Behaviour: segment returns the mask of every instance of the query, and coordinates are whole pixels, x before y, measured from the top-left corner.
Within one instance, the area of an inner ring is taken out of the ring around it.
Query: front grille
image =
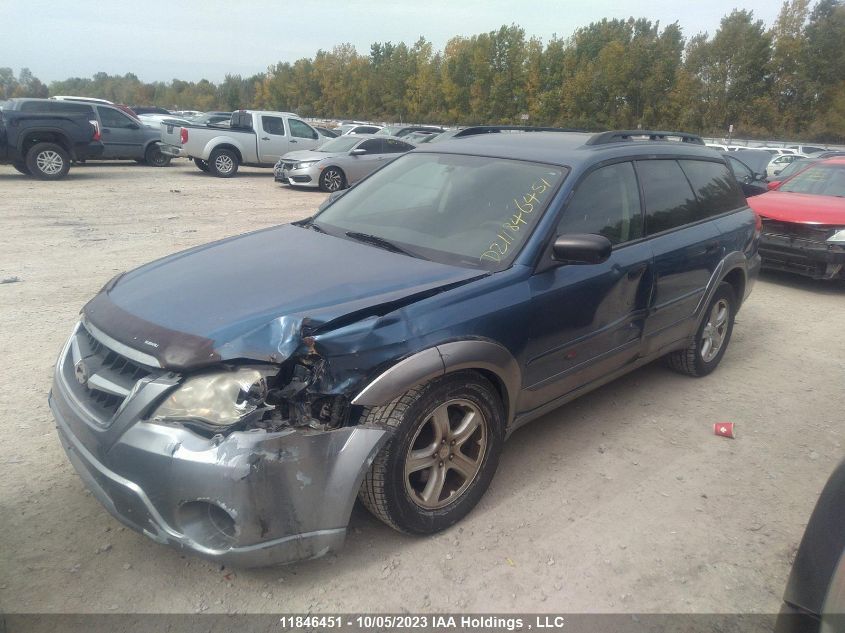
[[[762,231],[764,235],[771,235],[815,241],[822,243],[826,241],[836,231],[835,227],[828,226],[785,222],[767,219],[764,218],[762,222]]]
[[[139,381],[151,375],[156,370],[140,364],[121,355],[105,345],[80,324],[69,345],[62,369],[65,382],[77,399],[92,415],[97,423],[103,426],[109,425],[124,402]]]

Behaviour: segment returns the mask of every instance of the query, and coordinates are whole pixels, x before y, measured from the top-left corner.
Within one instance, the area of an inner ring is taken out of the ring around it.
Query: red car
[[[845,262],[845,156],[821,161],[781,183],[771,183],[776,186],[769,192],[748,199],[748,205],[762,217],[762,237],[759,248],[764,268],[789,271],[819,279],[843,279]]]

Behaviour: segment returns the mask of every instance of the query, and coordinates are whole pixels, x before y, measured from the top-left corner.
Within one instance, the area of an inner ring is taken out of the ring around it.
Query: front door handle
[[[292,139],[291,138],[290,143],[296,143],[298,142],[294,139]]]
[[[261,140],[265,140],[266,141],[270,140],[270,138],[265,136],[266,137],[261,137]]]

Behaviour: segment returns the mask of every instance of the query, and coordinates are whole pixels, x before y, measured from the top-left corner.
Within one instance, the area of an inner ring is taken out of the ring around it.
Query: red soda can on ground
[[[720,436],[735,439],[734,423],[728,422],[722,422],[720,423],[715,423],[713,426],[714,430],[714,434]]]

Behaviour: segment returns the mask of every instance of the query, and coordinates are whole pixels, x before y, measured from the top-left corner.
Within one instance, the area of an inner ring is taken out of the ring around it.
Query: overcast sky
[[[46,82],[73,76],[88,77],[101,70],[111,74],[135,73],[144,81],[179,79],[220,81],[227,73],[249,75],[264,71],[272,63],[310,57],[320,48],[328,50],[338,43],[351,42],[361,53],[368,53],[371,42],[413,42],[423,35],[439,50],[455,35],[467,36],[496,29],[501,25],[515,23],[546,41],[553,35],[568,36],[577,28],[604,18],[646,17],[663,25],[678,21],[687,37],[705,30],[712,35],[722,17],[736,7],[749,9],[769,27],[782,6],[780,0],[745,0],[743,5],[734,0],[653,0],[649,3],[630,0],[424,0],[408,1],[364,0],[293,2],[286,0],[143,0],[132,2],[103,0],[0,0],[0,15],[4,16],[0,44],[0,66],[11,66],[16,72],[28,66],[35,76]]]

